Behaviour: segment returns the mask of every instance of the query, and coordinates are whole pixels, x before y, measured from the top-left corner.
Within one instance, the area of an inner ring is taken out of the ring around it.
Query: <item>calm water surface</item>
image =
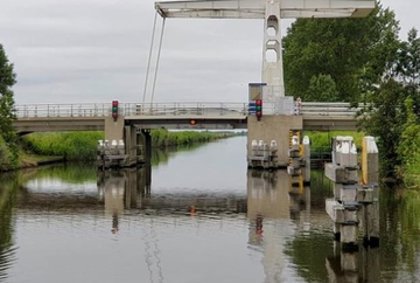
[[[397,192],[383,189],[381,197],[381,246],[377,249],[366,250],[361,246],[358,253],[342,253],[332,239],[332,224],[324,211],[324,198],[331,195],[330,184],[322,177],[322,172],[313,172],[311,188],[291,188],[285,172],[264,173],[247,170],[245,156],[245,137],[235,137],[189,150],[172,153],[155,153],[152,168],[98,174],[92,165],[59,165],[20,172],[12,175],[4,174],[0,177],[0,282],[192,282],[420,282],[420,194],[416,192]]]

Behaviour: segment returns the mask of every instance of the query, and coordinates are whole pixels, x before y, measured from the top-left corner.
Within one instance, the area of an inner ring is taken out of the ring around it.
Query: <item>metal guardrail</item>
[[[123,103],[119,105],[119,114],[126,116],[198,116],[202,115],[223,116],[234,116],[243,117],[248,114],[248,107],[247,103],[156,103],[152,104],[148,103],[144,104],[136,103]],[[45,118],[87,118],[106,117],[110,115],[111,111],[111,103],[89,103],[87,104],[45,104],[15,105],[15,114],[18,119]],[[359,108],[350,108],[350,103],[317,103],[307,102],[302,104],[301,108],[297,112],[305,116],[345,116],[347,117],[355,115]]]
[[[109,115],[112,107],[108,104],[32,104],[30,105],[15,105],[15,114],[18,119],[27,118],[75,118],[79,117],[83,118],[90,117],[105,117]]]
[[[350,116],[354,117],[357,113],[362,107],[362,104],[355,108],[351,108],[350,103],[333,103],[311,102],[307,102],[302,104],[300,114],[306,116],[304,115],[311,116],[346,116],[346,117]]]
[[[126,116],[180,116],[203,115],[216,115],[221,116],[232,115],[243,116],[247,115],[247,104],[243,103],[158,103],[150,104],[128,103],[119,104],[119,114]],[[108,117],[111,113],[111,105],[103,103],[101,104],[44,104],[22,105],[15,105],[15,111],[16,117],[20,119],[41,118],[61,118],[82,117],[86,118],[99,117]]]

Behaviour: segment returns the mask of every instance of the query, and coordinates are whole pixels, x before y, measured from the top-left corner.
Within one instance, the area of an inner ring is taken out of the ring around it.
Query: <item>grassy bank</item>
[[[364,136],[364,133],[351,131],[340,131],[322,132],[312,131],[310,132],[305,132],[304,134],[308,136],[309,136],[311,144],[311,150],[313,151],[322,150],[320,149],[327,150],[331,150],[331,144],[330,146],[331,138],[338,136],[349,136],[353,137],[357,147],[361,148],[363,136]]]
[[[187,145],[191,145],[191,144],[208,142],[214,140],[228,137],[233,136],[233,133],[225,132],[213,132],[203,131],[199,132],[195,131],[188,131],[170,132],[166,130],[160,129],[152,131],[152,141],[153,147],[161,148],[170,146]]]
[[[97,140],[103,139],[103,132],[76,132],[72,133],[68,132],[69,133],[38,133],[29,135],[23,138],[23,142],[24,148],[28,151],[38,155],[51,156],[61,156],[68,160],[92,160],[96,158],[96,152]]]
[[[68,160],[74,161],[83,160],[92,160],[96,159],[96,150],[97,140],[105,138],[103,132],[77,132],[73,133],[68,132],[64,133],[37,133],[29,135],[23,138],[23,145],[26,150],[33,153],[46,156],[61,156]],[[228,137],[233,135],[233,133],[209,132],[193,132],[189,131],[181,132],[171,132],[161,129],[152,131],[152,143],[153,147],[160,148],[171,146],[186,145],[207,142],[214,140]]]

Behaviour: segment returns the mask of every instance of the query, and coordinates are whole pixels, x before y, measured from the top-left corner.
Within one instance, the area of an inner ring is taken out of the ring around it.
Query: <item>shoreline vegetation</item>
[[[97,141],[104,138],[103,132],[62,132],[60,133],[36,133],[28,135],[20,139],[18,145],[19,151],[18,160],[13,160],[14,156],[4,141],[0,137],[0,171],[9,171],[60,162],[69,161],[92,161],[96,159],[96,151]],[[152,144],[154,148],[159,149],[182,147],[196,145],[243,134],[243,132],[173,131],[160,129],[152,131]],[[361,144],[364,134],[363,132],[335,131],[329,132],[318,132],[314,131],[303,133],[309,136],[311,143],[311,153],[324,153],[330,151],[330,139],[337,136],[352,136],[360,152]],[[413,175],[420,167],[418,161],[408,168],[410,180],[406,185],[411,188],[419,189],[418,173]]]
[[[4,140],[0,139],[0,171],[9,171],[48,164],[57,162],[70,161],[91,161],[96,160],[97,141],[104,138],[104,132],[72,132],[50,133],[34,133],[21,138],[18,143],[19,152],[16,160]],[[238,132],[181,131],[169,131],[162,129],[152,131],[152,146],[159,149],[170,147],[185,146],[204,143],[239,135],[242,133]]]

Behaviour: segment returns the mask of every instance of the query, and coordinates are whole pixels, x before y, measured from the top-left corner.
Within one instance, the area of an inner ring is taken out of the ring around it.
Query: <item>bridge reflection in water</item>
[[[330,222],[321,205],[324,198],[325,188],[315,184],[313,189],[306,187],[293,187],[285,171],[268,172],[249,170],[247,174],[247,194],[227,195],[221,192],[210,192],[206,194],[194,192],[176,192],[169,194],[151,191],[151,167],[116,171],[96,172],[92,170],[87,173],[87,185],[72,185],[71,192],[65,187],[55,187],[54,178],[35,179],[26,183],[22,190],[18,207],[27,211],[40,208],[52,211],[67,213],[71,208],[72,214],[89,214],[94,210],[102,210],[110,221],[107,232],[117,234],[124,234],[126,226],[120,227],[121,218],[127,221],[127,215],[133,217],[151,216],[156,217],[177,215],[181,217],[187,216],[199,219],[216,218],[220,220],[233,217],[239,221],[244,220],[248,222],[248,240],[245,244],[252,253],[260,254],[261,262],[266,278],[265,282],[282,282],[289,278],[303,279],[309,281],[324,281],[328,277],[330,282],[371,282],[380,277],[380,257],[378,249],[366,250],[362,246],[358,252],[344,252],[332,242]],[[152,241],[157,236],[150,233],[156,233],[153,221],[144,224],[150,228],[143,239],[147,249],[153,254],[159,251],[158,244]],[[151,270],[158,270],[154,274],[163,274],[162,266],[155,264],[161,259],[152,257],[146,259]],[[96,175],[97,185],[89,183]],[[47,187],[43,180],[50,180]],[[41,176],[46,172],[40,171]]]
[[[304,237],[311,236],[311,229],[318,230],[324,229],[328,224],[328,218],[323,214],[311,214],[311,187],[293,187],[285,170],[272,172],[249,170],[247,174],[247,197],[216,195],[206,196],[194,194],[189,195],[185,193],[173,194],[169,197],[154,195],[151,191],[151,167],[138,170],[128,169],[115,172],[111,171],[98,173],[98,192],[99,200],[104,203],[105,211],[112,219],[111,233],[117,233],[119,229],[119,216],[127,209],[139,209],[146,213],[190,215],[195,217],[206,216],[216,213],[227,214],[236,214],[246,213],[249,225],[248,248],[262,254],[262,263],[267,282],[282,282],[286,280],[287,268],[293,255],[290,248]],[[315,260],[321,263],[322,271],[312,271],[321,278],[328,277],[330,282],[368,282],[379,277],[380,269],[378,249],[368,249],[362,248],[358,251],[345,252],[328,237],[324,237],[321,244],[317,239],[306,239],[304,245],[307,254],[313,256],[314,251],[327,247],[327,249],[321,250]],[[315,268],[308,264],[307,268]],[[305,270],[300,275],[305,276]],[[298,259],[295,264],[300,264]],[[302,271],[307,267],[303,266]]]

